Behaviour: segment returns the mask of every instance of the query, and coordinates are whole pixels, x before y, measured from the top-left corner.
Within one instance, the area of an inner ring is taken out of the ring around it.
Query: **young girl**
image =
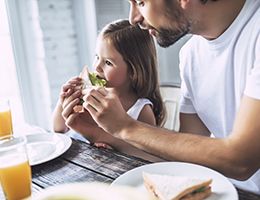
[[[156,51],[153,39],[148,32],[140,29],[139,26],[133,26],[126,20],[120,20],[109,24],[103,28],[97,39],[96,54],[94,65],[98,77],[107,80],[106,88],[112,89],[114,93],[118,96],[124,108],[131,117],[137,120],[153,125],[162,126],[164,122],[165,115],[165,111],[159,88]],[[87,111],[80,113],[73,112],[73,107],[79,104],[82,95],[81,91],[77,89],[83,82],[78,76],[70,80],[63,86],[59,101],[54,112],[54,131],[59,132],[66,132],[71,128],[82,135],[97,146],[109,147],[109,146],[122,152],[147,159],[154,160],[152,156],[140,150],[121,140],[115,138],[98,127]]]

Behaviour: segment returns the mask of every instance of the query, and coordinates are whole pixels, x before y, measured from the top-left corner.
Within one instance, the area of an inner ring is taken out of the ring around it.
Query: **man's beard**
[[[187,23],[185,27],[184,25],[181,29],[177,30],[174,30],[162,28],[160,28],[157,32],[156,38],[157,42],[160,46],[165,48],[170,46],[180,39],[181,38],[190,32],[190,25],[188,24]]]
[[[165,48],[170,46],[187,34],[190,33],[191,29],[191,21],[188,20],[185,16],[180,6],[175,1],[175,3],[169,0],[167,0],[165,6],[166,11],[165,16],[172,22],[176,22],[173,24],[168,24],[168,28],[162,27],[158,27],[156,37],[157,42],[161,47],[165,47]]]

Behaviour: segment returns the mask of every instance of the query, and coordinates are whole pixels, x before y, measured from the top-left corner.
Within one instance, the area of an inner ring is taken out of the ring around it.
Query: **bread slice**
[[[82,78],[83,82],[82,89],[86,88],[86,86],[92,86],[91,80],[90,80],[89,76],[90,72],[88,71],[88,67],[86,66],[84,66],[83,69],[80,74],[79,77]]]
[[[88,66],[84,66],[83,70],[82,71],[79,76],[80,77],[83,79],[83,84],[82,89],[86,88],[86,86],[92,86],[105,87],[105,86],[107,82],[105,79],[98,77],[97,73],[93,72],[89,72],[88,68],[86,67]]]
[[[149,193],[156,199],[159,200],[200,200],[204,199],[209,196],[210,196],[211,192],[211,188],[210,185],[212,183],[212,179],[200,179],[191,177],[173,176],[156,174],[152,174],[143,172],[143,176],[144,184]]]
[[[78,89],[82,90],[89,86],[92,86],[92,84],[90,80],[89,75],[90,74],[88,70],[88,67],[86,66],[84,66],[80,74],[79,75],[80,79],[81,77],[83,81],[82,86],[81,85]],[[74,106],[73,110],[75,111],[73,112],[80,113],[84,112],[84,109],[82,105],[84,101],[82,100],[84,99],[80,99],[81,101],[79,105]]]

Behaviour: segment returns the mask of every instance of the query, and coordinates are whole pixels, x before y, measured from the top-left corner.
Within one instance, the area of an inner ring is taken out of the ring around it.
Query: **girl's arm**
[[[146,105],[145,105],[139,115],[138,120],[139,121],[152,125],[156,126],[154,125],[156,125],[156,121],[153,111],[151,107],[152,106],[148,104]]]
[[[62,104],[58,101],[54,110],[53,115],[53,130],[56,132],[64,133],[70,130],[69,129],[66,125],[65,122],[65,121],[62,115],[63,107],[62,109]]]

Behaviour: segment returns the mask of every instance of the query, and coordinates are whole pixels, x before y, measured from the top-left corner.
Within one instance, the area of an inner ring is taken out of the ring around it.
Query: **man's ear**
[[[184,9],[186,9],[188,5],[190,2],[190,0],[179,0],[179,2],[180,6]]]

